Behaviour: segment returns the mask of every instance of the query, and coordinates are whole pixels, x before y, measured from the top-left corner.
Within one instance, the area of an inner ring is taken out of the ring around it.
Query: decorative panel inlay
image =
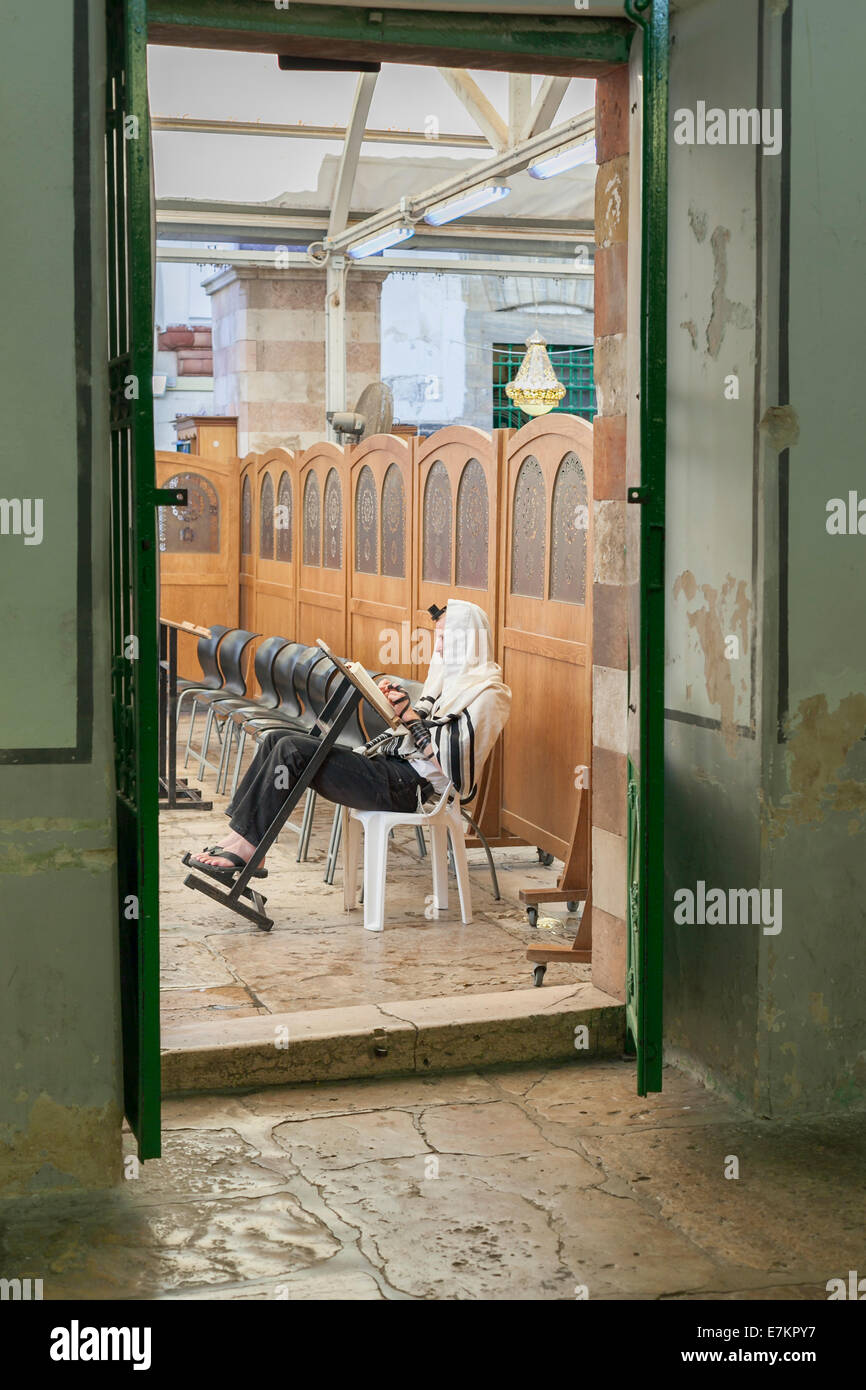
[[[160,551],[170,553],[219,553],[219,497],[209,479],[195,473],[182,473],[174,476],[164,486],[169,489],[187,488],[187,506],[160,507],[157,512]]]
[[[452,498],[450,482],[445,464],[437,459],[429,470],[425,488],[423,514],[423,534],[424,540],[422,576],[425,581],[449,585],[451,577]]]
[[[520,467],[515,486],[512,512],[511,589],[512,594],[537,598],[544,598],[545,554],[545,486],[540,464],[534,457],[528,456]]]
[[[321,528],[319,483],[315,470],[311,468],[306,479],[304,491],[303,520],[303,561],[304,565],[319,566],[321,562],[320,553],[320,532]]]
[[[381,565],[383,576],[405,578],[405,505],[403,479],[399,466],[392,463],[386,471],[382,488]]]
[[[273,559],[274,551],[274,491],[273,482],[270,475],[266,473],[263,480],[260,501],[260,519],[259,552],[260,558],[267,559]]]
[[[355,568],[358,573],[378,574],[377,542],[378,538],[378,500],[375,480],[370,467],[364,464],[359,475],[355,497]]]
[[[456,525],[456,583],[458,587],[488,589],[488,524],[489,510],[487,482],[483,467],[477,459],[470,459],[463,470],[458,487]]]
[[[550,599],[584,606],[586,599],[586,579],[587,537],[589,518],[586,477],[577,455],[571,451],[563,457],[557,472],[553,490],[550,587]]]
[[[342,492],[340,480],[336,470],[332,468],[327,475],[324,490],[324,551],[322,563],[324,567],[338,569],[342,568]]]
[[[276,560],[283,562],[292,562],[292,538],[293,498],[291,478],[285,470],[280,478],[277,497],[276,530]]]
[[[245,555],[252,555],[252,492],[249,475],[246,475],[243,480],[242,497],[241,553]]]

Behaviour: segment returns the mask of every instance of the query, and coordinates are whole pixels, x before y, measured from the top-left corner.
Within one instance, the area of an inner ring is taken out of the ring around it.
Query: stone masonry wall
[[[624,66],[596,83],[596,138],[597,144],[595,292],[595,377],[598,413],[594,425],[593,739],[592,818],[593,947],[592,979],[595,986],[624,999],[626,951],[627,612],[625,558],[625,504],[627,370],[626,365],[629,145],[629,70]]]

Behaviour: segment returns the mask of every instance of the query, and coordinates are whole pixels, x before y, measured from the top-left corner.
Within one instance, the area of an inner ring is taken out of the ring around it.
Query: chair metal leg
[[[204,781],[204,765],[207,759],[207,751],[210,747],[210,732],[214,725],[214,709],[212,704],[207,709],[207,719],[204,725],[204,737],[202,740],[202,748],[199,749],[199,781]]]
[[[423,832],[423,828],[419,825],[416,825],[415,829],[419,852],[419,857],[423,859],[427,856],[426,844]]]
[[[501,896],[495,864],[489,844],[486,837],[469,812],[463,809],[462,814],[469,824],[474,833],[481,842],[485,853],[493,884],[494,896],[497,901],[501,900]]]
[[[310,786],[307,790],[299,840],[296,862],[306,861],[311,837],[317,794]]]
[[[228,778],[228,764],[235,727],[231,719],[227,717],[226,724],[226,733],[222,741],[221,753],[217,773],[217,780],[216,791],[220,793],[220,783],[222,779],[222,790],[224,795]]]
[[[187,738],[183,766],[185,770],[188,765],[190,752],[192,744],[192,738],[194,726],[198,711],[199,703],[197,699],[193,698],[190,721]],[[180,698],[178,704],[178,716],[180,711]]]
[[[342,833],[342,809],[341,805],[335,805],[325,869],[324,882],[328,884],[333,884]]]
[[[238,746],[233,775],[231,794],[232,800],[236,794],[239,777],[247,736],[247,732],[245,728],[241,728],[239,733]]]

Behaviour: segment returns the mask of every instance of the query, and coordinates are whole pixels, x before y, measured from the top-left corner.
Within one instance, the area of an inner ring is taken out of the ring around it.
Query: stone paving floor
[[[422,1300],[826,1299],[826,1280],[865,1267],[862,1176],[866,1159],[866,1118],[795,1125],[749,1120],[676,1070],[667,1067],[662,1095],[637,1099],[632,1064],[614,1061],[284,1088],[228,1097],[197,1097],[165,1103],[164,1159],[150,1162],[110,1193],[21,1199],[0,1212],[0,1273],[43,1279],[45,1299]],[[733,1156],[739,1161],[739,1178],[725,1178]]]
[[[400,827],[390,850],[384,933],[365,932],[361,908],[348,915],[343,908],[341,861],[332,887],[322,882],[333,808],[323,800],[318,801],[308,860],[296,863],[297,837],[286,828],[270,857],[268,879],[262,884],[276,927],[265,934],[182,883],[188,871],[181,863],[182,852],[217,843],[227,827],[226,798],[213,795],[214,774],[206,774],[204,792],[215,804],[212,812],[177,811],[161,813],[162,1020],[170,1026],[226,1018],[475,993],[533,989],[532,968],[525,958],[526,947],[541,940],[572,942],[579,922],[562,903],[542,906],[539,927],[533,930],[517,897],[520,887],[553,885],[562,864],[540,865],[535,847],[493,850],[503,899],[497,903],[482,850],[470,850],[474,921],[468,927],[461,924],[455,878],[450,879],[449,909],[434,920],[425,917],[426,900],[432,891],[430,859],[419,859],[414,832]],[[590,978],[590,965],[551,965],[544,984],[563,985]]]

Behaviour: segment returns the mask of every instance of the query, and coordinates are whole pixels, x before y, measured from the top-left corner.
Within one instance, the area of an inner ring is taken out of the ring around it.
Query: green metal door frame
[[[629,843],[628,891],[636,893],[636,940],[632,940],[636,990],[627,1010],[628,1029],[638,1060],[638,1094],[662,1090],[664,883],[664,690],[665,600],[664,592],[667,386],[667,289],[669,0],[625,0],[627,13],[643,32],[642,172],[640,433],[641,445],[641,482],[637,495],[628,495],[640,508],[641,561],[639,659],[640,683],[640,766],[634,781],[629,764],[629,826],[636,831],[636,844]]]
[[[641,680],[639,793],[641,810],[636,869],[640,888],[639,1010],[628,1022],[638,1055],[638,1093],[661,1088],[663,876],[663,801],[664,527],[666,432],[667,140],[669,0],[624,0],[623,18],[409,11],[293,3],[285,10],[246,0],[107,0],[109,16],[120,10],[126,21],[130,109],[139,115],[142,129],[127,199],[128,239],[133,273],[131,371],[138,375],[142,390],[133,407],[136,489],[133,504],[138,549],[139,633],[153,633],[153,651],[145,658],[145,640],[136,673],[141,831],[138,864],[147,910],[139,929],[140,1005],[138,1070],[141,1088],[140,1151],[143,1157],[159,1153],[159,1004],[155,981],[158,962],[156,576],[151,379],[152,340],[150,266],[152,232],[149,190],[149,132],[146,86],[146,42],[186,45],[192,30],[205,47],[348,58],[386,57],[388,61],[501,68],[505,70],[599,76],[627,62],[636,25],[643,33],[642,251],[641,255]]]
[[[107,6],[106,183],[112,582],[112,698],[115,746],[118,906],[122,1017],[124,1108],[143,1160],[160,1155],[161,1078],[159,1016],[158,709],[157,570],[152,389],[153,343],[149,112],[146,76],[147,0],[110,0]]]

